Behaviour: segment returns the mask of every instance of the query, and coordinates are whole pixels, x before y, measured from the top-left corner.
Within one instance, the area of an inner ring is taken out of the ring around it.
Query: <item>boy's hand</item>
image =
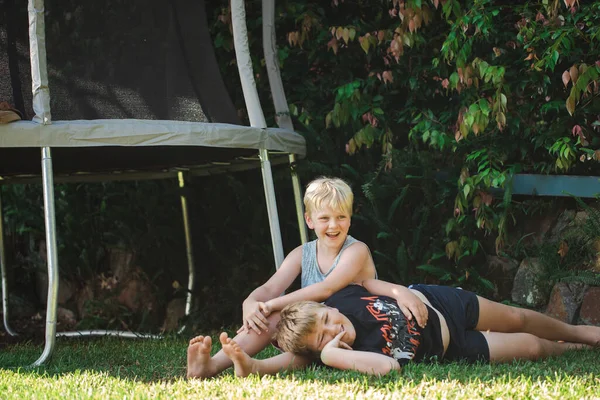
[[[326,344],[321,351],[320,358],[322,362],[326,365],[330,366],[334,366],[335,360],[340,358],[339,354],[336,356],[337,349],[352,350],[350,346],[340,339],[345,335],[346,331],[342,331]]]
[[[265,302],[259,302],[258,305],[260,310],[265,317],[267,317],[271,314],[272,310],[271,302],[269,301]]]
[[[421,299],[417,296],[409,289],[405,287],[401,287],[397,296],[396,295],[396,300],[401,310],[407,319],[410,320],[414,317],[416,320],[418,325],[423,328],[426,326],[428,318],[428,311],[426,306]]]
[[[251,330],[255,331],[259,336],[263,331],[268,332],[268,322],[266,316],[262,312],[260,306],[261,302],[253,301],[244,301],[243,306],[243,326],[238,330],[238,334],[243,331],[249,332]]]
[[[348,350],[352,350],[352,347],[350,346],[346,343],[341,340],[342,338],[346,333],[346,331],[342,331],[339,333],[323,347],[322,352],[322,353],[334,348],[340,348]]]

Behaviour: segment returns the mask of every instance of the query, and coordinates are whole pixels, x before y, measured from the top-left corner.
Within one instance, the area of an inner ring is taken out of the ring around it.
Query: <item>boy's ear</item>
[[[312,219],[309,214],[310,213],[305,213],[304,215],[307,226],[311,229],[314,229],[314,225],[312,221]]]

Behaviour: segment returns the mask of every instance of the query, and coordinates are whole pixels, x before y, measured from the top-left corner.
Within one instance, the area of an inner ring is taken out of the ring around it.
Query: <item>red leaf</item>
[[[562,75],[562,80],[565,87],[567,87],[568,84],[571,78],[569,70],[565,70]]]
[[[329,48],[333,49],[334,54],[337,54],[339,44],[335,37],[333,37],[327,44],[329,50]]]
[[[389,70],[382,72],[382,74],[383,82],[385,83],[389,81],[391,83],[393,83],[394,80],[392,72]]]
[[[483,202],[485,204],[488,206],[492,205],[493,197],[491,194],[483,192],[481,192],[480,195]]]
[[[571,79],[574,85],[577,82],[579,74],[578,68],[574,65],[570,68],[570,70],[569,71]]]
[[[557,253],[560,255],[561,259],[565,257],[569,250],[569,247],[566,241],[561,241],[560,246],[559,244],[559,249]]]

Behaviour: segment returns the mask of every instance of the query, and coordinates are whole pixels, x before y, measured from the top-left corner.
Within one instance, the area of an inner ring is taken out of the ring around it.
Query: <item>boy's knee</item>
[[[547,352],[546,346],[543,339],[541,339],[534,335],[526,334],[528,337],[528,341],[527,339],[528,344],[526,348],[527,350],[526,358],[530,360],[536,360],[545,357]]]
[[[523,332],[525,326],[527,321],[527,310],[519,308],[512,307],[508,323],[510,327],[510,331],[515,332]]]

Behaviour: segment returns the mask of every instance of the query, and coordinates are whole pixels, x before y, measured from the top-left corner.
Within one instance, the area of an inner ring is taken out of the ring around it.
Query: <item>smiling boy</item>
[[[314,180],[307,186],[304,198],[306,223],[316,234],[316,239],[291,251],[270,279],[251,293],[243,302],[243,325],[238,331],[234,342],[223,333],[220,338],[223,350],[211,357],[212,339],[208,336],[197,336],[190,341],[187,354],[187,378],[206,378],[216,375],[233,364],[240,365],[241,353],[252,356],[269,345],[279,319],[279,310],[289,304],[303,300],[323,301],[339,290],[350,284],[377,277],[375,266],[368,246],[349,235],[353,203],[353,193],[348,184],[341,179],[324,177]],[[265,374],[276,373],[285,369],[301,368],[312,361],[289,353],[277,355],[249,366],[246,361],[243,368],[236,368],[236,374],[248,370]],[[410,293],[396,297],[407,316],[425,324],[427,317],[426,310],[420,300]],[[292,283],[301,274],[301,289],[279,297]],[[236,352],[229,351],[235,345]]]

